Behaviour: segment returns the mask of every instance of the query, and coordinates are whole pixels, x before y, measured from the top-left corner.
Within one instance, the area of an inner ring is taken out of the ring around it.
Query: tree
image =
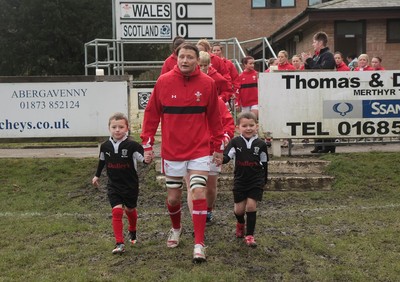
[[[0,0],[0,47],[0,75],[6,76],[27,75],[79,75],[84,73],[84,43],[96,38],[112,38],[112,1],[106,0]]]

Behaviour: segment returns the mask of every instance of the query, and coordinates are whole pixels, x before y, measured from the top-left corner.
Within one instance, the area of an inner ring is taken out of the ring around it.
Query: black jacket
[[[313,58],[308,58],[305,63],[305,69],[335,69],[336,64],[334,59],[334,55],[330,52],[328,47],[324,47],[326,48],[321,49],[319,55],[314,55]]]

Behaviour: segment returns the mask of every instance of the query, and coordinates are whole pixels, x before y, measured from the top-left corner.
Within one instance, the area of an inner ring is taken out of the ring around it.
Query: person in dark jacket
[[[334,57],[327,46],[328,38],[327,34],[324,32],[317,32],[313,37],[313,41],[312,45],[314,49],[314,55],[302,53],[302,58],[304,62],[305,69],[321,69],[334,70],[336,65]],[[329,145],[327,146],[316,146],[310,153],[335,153],[335,145]],[[330,143],[334,142],[334,139],[317,139],[315,143]]]

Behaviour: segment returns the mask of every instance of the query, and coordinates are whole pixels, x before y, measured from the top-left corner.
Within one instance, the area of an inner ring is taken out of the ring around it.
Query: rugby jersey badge
[[[198,91],[193,95],[195,95],[197,99],[195,100],[198,102],[200,102],[200,98],[202,94]]]

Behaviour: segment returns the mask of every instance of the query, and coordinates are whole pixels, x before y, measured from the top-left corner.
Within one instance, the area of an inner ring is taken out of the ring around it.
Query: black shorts
[[[111,207],[114,207],[118,205],[122,205],[128,208],[136,208],[137,206],[138,194],[139,190],[138,188],[134,189],[129,189],[123,190],[113,188],[115,187],[109,186],[108,189],[108,194],[107,192],[108,197]]]
[[[238,203],[243,201],[249,198],[253,199],[257,201],[262,201],[262,198],[264,190],[262,187],[255,187],[257,188],[253,188],[246,190],[233,190],[234,202],[234,203]]]

